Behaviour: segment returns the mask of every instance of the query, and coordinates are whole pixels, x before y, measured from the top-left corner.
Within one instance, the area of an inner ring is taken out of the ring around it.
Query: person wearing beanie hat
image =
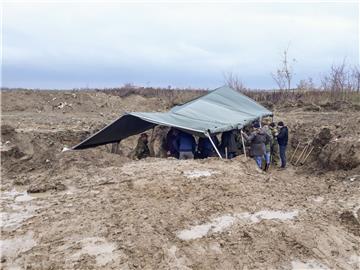
[[[286,150],[288,142],[288,129],[281,120],[279,123],[278,121],[278,126],[279,132],[277,136],[277,140],[279,145],[279,151],[281,163],[281,167],[283,170],[286,166]]]
[[[270,139],[270,136],[265,132],[261,129],[259,123],[258,124],[257,122],[253,124],[254,131],[248,136],[245,132],[241,131],[245,139],[250,142],[250,155],[255,158],[256,163],[261,170],[262,168],[262,160],[266,152],[266,149],[265,144],[269,143]]]
[[[278,131],[275,123],[273,121],[269,126],[272,136],[272,140],[270,149],[271,157],[271,163],[275,165],[277,165],[279,160],[278,148],[277,139]]]

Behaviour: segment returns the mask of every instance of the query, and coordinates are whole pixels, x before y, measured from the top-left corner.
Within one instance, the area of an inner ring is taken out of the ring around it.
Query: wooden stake
[[[300,141],[299,141],[295,150],[290,160],[290,164],[291,163],[295,155],[300,144]]]
[[[302,165],[305,164],[306,161],[310,155],[314,148],[314,147],[313,145],[309,152],[306,156],[302,163]]]
[[[298,159],[295,163],[294,165],[297,166],[297,165],[299,161],[302,157],[304,153],[307,149],[310,143],[310,141],[304,148],[300,155]]]

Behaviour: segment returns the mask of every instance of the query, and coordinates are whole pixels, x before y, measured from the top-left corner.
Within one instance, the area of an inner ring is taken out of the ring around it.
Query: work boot
[[[264,172],[265,170],[265,172],[268,171],[269,167],[269,164],[265,164]]]

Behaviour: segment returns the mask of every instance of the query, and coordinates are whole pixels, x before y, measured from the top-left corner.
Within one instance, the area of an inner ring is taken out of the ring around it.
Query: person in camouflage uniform
[[[271,130],[268,124],[269,123],[264,123],[262,129],[269,137],[269,140],[266,142],[265,147],[265,153],[264,157],[266,162],[265,161],[265,166],[264,171],[267,171],[270,165],[271,159],[271,150],[272,146],[274,143],[274,138]]]
[[[135,149],[135,156],[138,160],[139,159],[145,158],[150,156],[150,151],[148,145],[148,136],[146,133],[142,133],[139,138]]]
[[[277,139],[278,131],[274,122],[272,122],[269,126],[270,130],[272,134],[272,138],[271,149],[271,162],[275,165],[277,165],[279,160],[278,150]]]

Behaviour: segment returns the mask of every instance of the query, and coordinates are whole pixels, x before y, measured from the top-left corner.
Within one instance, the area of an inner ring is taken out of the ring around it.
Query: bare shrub
[[[310,76],[308,79],[304,79],[300,80],[297,86],[297,89],[300,90],[305,91],[309,91],[316,90],[316,88],[315,83],[314,83],[312,78]]]
[[[328,74],[322,77],[321,82],[321,89],[330,92],[330,96],[333,101],[339,100],[346,101],[351,100],[355,97],[354,92],[359,93],[360,87],[360,75],[359,68],[356,66],[350,67],[352,66],[347,65],[345,60],[345,58],[341,64],[334,64],[332,65]]]
[[[174,89],[164,88],[142,87],[135,87],[133,86],[129,87],[125,86],[119,88],[99,89],[95,89],[98,91],[104,92],[112,95],[119,96],[124,98],[131,95],[139,95],[148,98],[155,98],[153,97],[159,98],[165,101],[168,105],[170,107],[184,103],[190,100],[194,99],[207,93],[209,91],[202,89]]]
[[[243,83],[240,77],[232,72],[227,72],[229,73],[224,73],[224,76],[225,84],[231,88],[240,92],[245,92],[246,90],[246,88]]]

